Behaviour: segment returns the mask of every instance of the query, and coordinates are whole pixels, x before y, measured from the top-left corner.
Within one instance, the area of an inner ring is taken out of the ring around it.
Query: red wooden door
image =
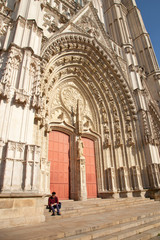
[[[69,199],[69,136],[61,132],[56,131],[52,131],[49,135],[49,148],[48,159],[51,163],[50,170],[50,190],[51,192],[55,191],[59,199]]]
[[[97,196],[97,185],[96,176],[95,159],[94,143],[95,142],[91,140],[86,138],[82,138],[84,146],[84,155],[86,162],[86,174],[87,192],[87,197],[90,198],[96,198]]]

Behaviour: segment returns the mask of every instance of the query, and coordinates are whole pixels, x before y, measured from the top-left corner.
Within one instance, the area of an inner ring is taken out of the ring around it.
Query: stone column
[[[41,166],[40,181],[40,192],[42,192],[46,194],[50,194],[50,163],[47,159],[43,158],[41,160]]]
[[[132,166],[131,169],[131,177],[132,175],[133,186],[134,190],[142,190],[143,189],[142,186],[142,182],[141,177],[140,170],[139,166],[135,165],[137,166]]]
[[[85,159],[85,157],[83,155],[83,143],[81,139],[81,137],[79,137],[79,139],[77,141],[77,151],[78,149],[77,153],[78,157],[77,155],[77,170],[76,174],[77,182],[77,200],[79,200],[83,201],[87,199],[87,193],[86,176]]]
[[[113,192],[117,191],[116,182],[116,180],[115,171],[113,167],[106,169],[107,177],[107,181],[108,189],[109,191],[113,191]]]
[[[129,189],[129,183],[128,176],[128,172],[126,167],[121,167],[117,170],[119,170],[119,177],[121,189],[121,191],[128,191]]]
[[[159,169],[159,165],[155,163],[151,164],[149,164],[148,167],[148,171],[149,177],[150,187],[154,189],[156,188],[160,188],[160,178]]]

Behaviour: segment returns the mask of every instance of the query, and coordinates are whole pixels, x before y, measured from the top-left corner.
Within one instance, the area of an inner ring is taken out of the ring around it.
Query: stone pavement
[[[154,238],[158,240],[157,236],[160,231],[160,202],[156,202],[152,200],[140,198],[133,198],[129,199],[106,200],[100,199],[90,200],[83,202],[66,201],[62,202],[62,216],[52,216],[46,208],[45,210],[46,222],[41,224],[4,229],[0,229],[0,240],[52,240],[58,239],[71,240],[86,240],[90,239],[105,240],[110,239],[114,240],[117,239],[134,240],[143,239],[145,240]]]

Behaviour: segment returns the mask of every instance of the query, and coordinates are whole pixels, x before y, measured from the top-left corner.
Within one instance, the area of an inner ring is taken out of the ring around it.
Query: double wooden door
[[[51,163],[50,168],[50,190],[51,192],[55,191],[60,199],[69,199],[69,175],[70,153],[70,138],[67,134],[57,131],[52,131],[49,135],[49,146],[48,159]],[[97,188],[96,175],[95,160],[94,141],[91,140],[87,138],[82,138],[82,139],[84,146],[84,154],[86,161],[86,173],[87,193],[87,197],[90,198],[96,198],[97,196]]]

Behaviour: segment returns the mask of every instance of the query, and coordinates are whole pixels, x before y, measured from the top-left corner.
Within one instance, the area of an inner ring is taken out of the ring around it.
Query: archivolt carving
[[[156,110],[154,106],[153,106],[151,102],[150,101],[149,107],[151,116],[152,126],[154,138],[154,144],[155,144],[159,145],[160,143],[160,116],[158,112],[160,110]]]
[[[146,143],[152,143],[152,138],[149,126],[148,120],[148,116],[146,112],[144,111],[142,111],[142,117],[144,128],[144,139]]]
[[[111,142],[110,132],[108,130],[112,127],[108,125],[108,112],[112,116],[109,121],[113,120],[114,138],[115,144],[118,148],[122,143],[122,138],[121,133],[122,125],[126,125],[122,128],[126,129],[126,141],[128,146],[132,146],[134,142],[132,131],[127,130],[129,124],[132,129],[131,121],[136,120],[136,109],[134,104],[133,97],[128,85],[116,64],[109,55],[97,42],[90,39],[83,35],[70,34],[59,37],[58,36],[45,52],[43,56],[43,70],[49,60],[51,65],[51,58],[53,67],[51,73],[49,71],[50,67],[48,67],[46,71],[43,72],[43,79],[48,79],[54,79],[54,83],[50,85],[50,80],[48,84],[50,87],[50,92],[55,82],[58,82],[67,77],[71,76],[77,78],[77,81],[82,81],[85,86],[95,99],[100,110],[103,124],[104,147],[110,146]],[[55,101],[60,101],[55,96],[54,102],[54,106],[57,105]],[[89,125],[89,121],[85,121],[85,126]],[[124,116],[120,120],[120,115]],[[67,109],[71,108],[71,104]],[[66,104],[62,103],[63,107]]]
[[[131,104],[131,111],[135,116],[135,108],[132,100],[131,100],[132,98],[129,90],[127,90],[128,86],[127,85],[122,78],[120,80],[123,90],[122,94],[125,95],[126,95],[127,101],[128,99],[130,106]],[[60,66],[61,64],[65,65],[67,63],[76,62],[81,61],[82,64],[82,57],[65,57],[65,58],[58,61],[57,65]],[[81,70],[79,70],[76,68],[73,69],[67,69],[67,73],[65,69],[63,73],[64,74],[68,74],[70,72],[75,73],[79,71],[79,74]],[[92,74],[93,72],[95,76],[99,77],[99,74],[98,74],[96,69],[92,67]],[[85,60],[85,65],[87,65],[87,67],[91,67],[91,62],[86,59]],[[100,64],[101,66],[103,61],[104,62],[105,62],[103,58],[101,59],[103,60],[96,62],[96,65]],[[116,74],[119,79],[119,74],[120,74],[118,70],[116,70]],[[119,84],[118,82],[116,89],[117,87],[117,92],[120,88],[119,89]],[[77,48],[80,47],[82,46],[77,46]],[[107,66],[107,64],[103,64],[106,66]],[[117,80],[113,81],[116,82],[117,82]],[[93,57],[92,61],[94,59]],[[107,75],[109,74],[108,72]],[[92,52],[94,52],[93,50]],[[105,72],[104,70],[103,72]],[[70,47],[71,49],[71,46]],[[81,73],[82,75],[82,72]]]

